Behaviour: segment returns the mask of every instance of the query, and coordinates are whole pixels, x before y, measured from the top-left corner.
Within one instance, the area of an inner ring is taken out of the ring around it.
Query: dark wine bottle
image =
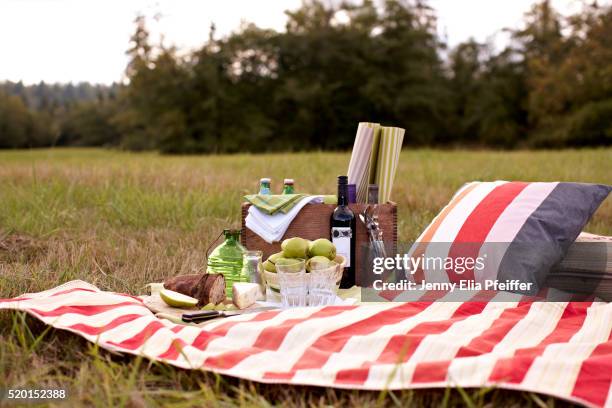
[[[356,222],[354,214],[348,206],[348,180],[347,176],[338,176],[338,205],[334,210],[331,216],[331,239],[335,246],[338,254],[346,257],[346,263],[340,285],[340,288],[349,288],[355,285],[355,252],[356,230]]]

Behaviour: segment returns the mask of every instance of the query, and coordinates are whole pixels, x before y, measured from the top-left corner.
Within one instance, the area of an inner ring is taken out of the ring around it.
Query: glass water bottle
[[[270,195],[271,193],[271,179],[269,178],[261,178],[260,181],[260,185],[259,194],[262,195]]]
[[[243,245],[239,242],[240,234],[240,230],[224,229],[223,234],[225,239],[223,243],[216,247],[208,257],[207,269],[207,273],[220,273],[224,275],[226,286],[226,293],[228,297],[232,297],[232,286],[234,282],[249,282],[249,276],[243,276],[243,255],[246,250]]]
[[[294,185],[294,180],[292,179],[284,179],[284,187],[282,193],[283,194],[295,194]]]

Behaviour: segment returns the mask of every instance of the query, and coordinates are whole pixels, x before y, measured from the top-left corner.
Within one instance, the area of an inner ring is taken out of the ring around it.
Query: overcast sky
[[[261,27],[283,30],[285,22],[284,10],[299,7],[299,0],[0,0],[0,80],[23,81],[27,83],[85,81],[105,83],[121,80],[126,63],[125,51],[134,28],[133,21],[138,12],[150,17],[149,26],[155,40],[163,33],[165,43],[185,49],[197,47],[206,40],[211,21],[215,22],[219,34],[226,34],[237,28],[242,21],[254,22]],[[504,27],[516,27],[534,0],[431,0],[430,4],[438,11],[440,33],[445,34],[451,46],[472,37],[483,42]],[[579,0],[554,0],[553,5],[565,14],[579,8]],[[498,35],[495,40],[498,45],[504,43],[504,35]]]

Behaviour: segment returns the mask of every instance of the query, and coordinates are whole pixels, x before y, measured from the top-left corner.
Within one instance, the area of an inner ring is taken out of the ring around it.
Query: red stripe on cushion
[[[480,184],[481,183],[474,183],[467,187],[456,196],[451,201],[440,213],[422,235],[422,237],[417,248],[412,256],[415,259],[422,256],[426,251],[430,240],[434,237],[435,233],[451,211],[457,206],[459,202]],[[421,282],[424,278],[424,273],[421,265],[420,264],[414,274],[414,278],[415,282]]]
[[[526,188],[529,183],[521,182],[509,182],[496,187],[479,203],[465,221],[458,233],[448,254],[449,258],[457,259],[462,257],[476,259],[484,241],[501,214],[516,197]],[[451,269],[447,269],[450,282],[458,282],[462,280],[474,280],[474,265],[473,265],[460,274]]]

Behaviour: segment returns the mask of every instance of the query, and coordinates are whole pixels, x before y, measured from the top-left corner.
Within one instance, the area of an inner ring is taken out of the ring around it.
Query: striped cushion
[[[515,279],[533,283],[531,294],[538,291],[550,268],[561,260],[584,226],[595,211],[612,190],[612,186],[592,184],[557,182],[518,182],[497,181],[493,182],[471,182],[462,187],[422,233],[413,249],[412,256],[440,256],[454,258],[461,256],[486,257],[485,268],[467,270],[459,274],[452,270],[432,271],[417,269],[414,274],[414,281],[448,281],[497,279],[504,280]]]

